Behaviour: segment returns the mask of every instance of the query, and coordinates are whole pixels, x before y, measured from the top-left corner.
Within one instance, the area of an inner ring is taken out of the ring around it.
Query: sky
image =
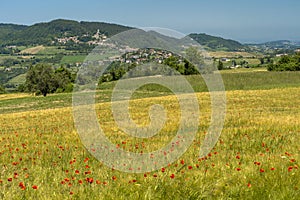
[[[30,25],[40,22],[48,22],[54,19],[70,19],[80,21],[94,21],[115,23],[139,28],[144,27],[158,27],[171,29],[185,34],[194,33],[204,33],[225,38],[237,40],[244,43],[254,43],[285,39],[289,40],[300,41],[300,0],[189,0],[47,0],[19,0],[9,1],[3,0],[0,4],[0,23],[12,23]]]

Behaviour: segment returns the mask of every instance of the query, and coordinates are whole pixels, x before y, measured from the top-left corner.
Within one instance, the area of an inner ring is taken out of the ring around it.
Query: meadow
[[[200,147],[210,122],[210,97],[203,81],[195,76],[187,77],[197,93],[200,107],[199,126],[196,138],[186,152],[176,161],[156,171],[144,173],[125,173],[108,167],[91,156],[82,144],[74,126],[71,104],[72,94],[57,94],[46,97],[36,97],[26,94],[10,94],[0,95],[0,121],[1,125],[0,150],[1,171],[0,176],[0,199],[297,199],[300,195],[299,151],[300,121],[300,74],[287,72],[237,72],[222,74],[226,90],[227,103],[225,125],[217,144],[205,158],[199,158]],[[133,138],[123,133],[114,122],[111,111],[110,95],[115,83],[103,84],[97,95],[96,109],[99,122],[110,141],[120,148],[129,151],[142,153],[157,150],[173,138],[177,130],[180,113],[177,98],[167,90],[153,85],[144,87],[135,92],[130,103],[130,109],[133,120],[141,126],[149,123],[148,110],[151,105],[158,104],[163,105],[167,112],[168,119],[162,130],[150,139]]]

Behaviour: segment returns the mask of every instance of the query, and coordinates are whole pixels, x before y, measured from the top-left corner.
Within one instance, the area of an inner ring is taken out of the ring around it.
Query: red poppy
[[[38,186],[37,185],[33,185],[32,188],[36,190],[37,188],[38,190]]]
[[[182,160],[179,162],[183,165],[185,163],[184,160]]]
[[[259,166],[261,163],[260,162],[256,162],[255,160],[254,164]]]
[[[87,171],[83,173],[86,174],[84,175],[91,174],[91,171]]]
[[[75,174],[79,174],[80,173],[79,170],[75,170]]]
[[[92,179],[94,178],[86,178],[86,181],[91,184],[91,182],[92,184],[94,180]]]
[[[188,169],[192,170],[190,169],[194,168],[192,166],[188,166]]]
[[[273,167],[270,169],[273,171],[276,169]]]
[[[265,170],[261,168],[260,171],[261,173],[265,172]]]
[[[12,180],[12,178],[8,178],[8,181],[11,182]]]
[[[118,178],[116,176],[112,176],[112,178],[114,181]]]
[[[237,171],[240,171],[242,169],[240,168],[236,168]]]
[[[161,171],[164,172],[165,172],[165,168],[162,168]]]
[[[20,182],[19,185],[19,187],[24,188],[22,187],[26,187],[25,186],[23,182]]]
[[[249,189],[252,185],[250,184],[252,183],[249,183],[247,185]]]
[[[172,173],[170,176],[171,179],[174,179],[175,177],[174,173],[173,175]]]

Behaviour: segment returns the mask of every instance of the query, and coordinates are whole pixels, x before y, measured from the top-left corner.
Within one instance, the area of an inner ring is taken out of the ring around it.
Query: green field
[[[67,51],[61,47],[60,48],[56,46],[50,47],[51,46],[46,46],[48,47],[44,47],[46,48],[38,52],[38,54],[45,55],[54,55],[60,53],[66,53]]]
[[[202,79],[195,76],[186,77],[197,93],[200,107],[199,126],[196,137],[192,144],[178,160],[156,171],[141,173],[127,173],[109,168],[89,154],[76,132],[72,111],[72,94],[55,94],[45,97],[35,97],[28,94],[8,94],[0,95],[0,109],[1,137],[0,158],[2,165],[0,176],[0,199],[296,199],[300,194],[299,150],[300,122],[300,72],[293,72],[233,71],[221,73],[226,89],[226,116],[224,128],[216,146],[205,158],[199,158],[199,150],[210,123],[211,106],[209,93]],[[167,120],[161,131],[156,135],[148,139],[131,137],[119,129],[112,116],[110,98],[115,83],[104,83],[97,93],[96,113],[107,138],[115,145],[124,150],[141,153],[159,150],[175,136],[180,118],[178,99],[167,90],[156,85],[148,85],[135,92],[130,103],[131,116],[134,122],[143,127],[150,121],[148,114],[151,105],[160,104],[167,110]]]
[[[69,56],[64,56],[61,61],[61,64],[74,63],[82,63],[86,57],[86,55],[73,55],[75,56],[71,55],[67,55]]]

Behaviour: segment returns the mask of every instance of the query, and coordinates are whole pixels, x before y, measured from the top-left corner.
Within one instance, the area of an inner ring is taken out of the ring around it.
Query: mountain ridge
[[[113,23],[90,21],[78,21],[66,19],[55,19],[49,22],[41,22],[30,25],[22,25],[10,23],[0,23],[0,46],[4,47],[11,45],[27,46],[30,45],[53,45],[52,43],[58,38],[68,36],[80,36],[88,34],[93,35],[98,29],[102,35],[103,34],[110,37],[124,31],[126,31],[135,28],[133,27],[126,26]],[[217,51],[221,50],[226,51],[245,51],[254,46],[261,48],[269,48],[274,49],[279,48],[294,49],[300,46],[300,42],[298,42],[287,40],[283,40],[273,41],[256,44],[248,43],[242,43],[232,39],[226,39],[222,37],[209,35],[205,33],[192,33],[187,35],[209,50]]]

